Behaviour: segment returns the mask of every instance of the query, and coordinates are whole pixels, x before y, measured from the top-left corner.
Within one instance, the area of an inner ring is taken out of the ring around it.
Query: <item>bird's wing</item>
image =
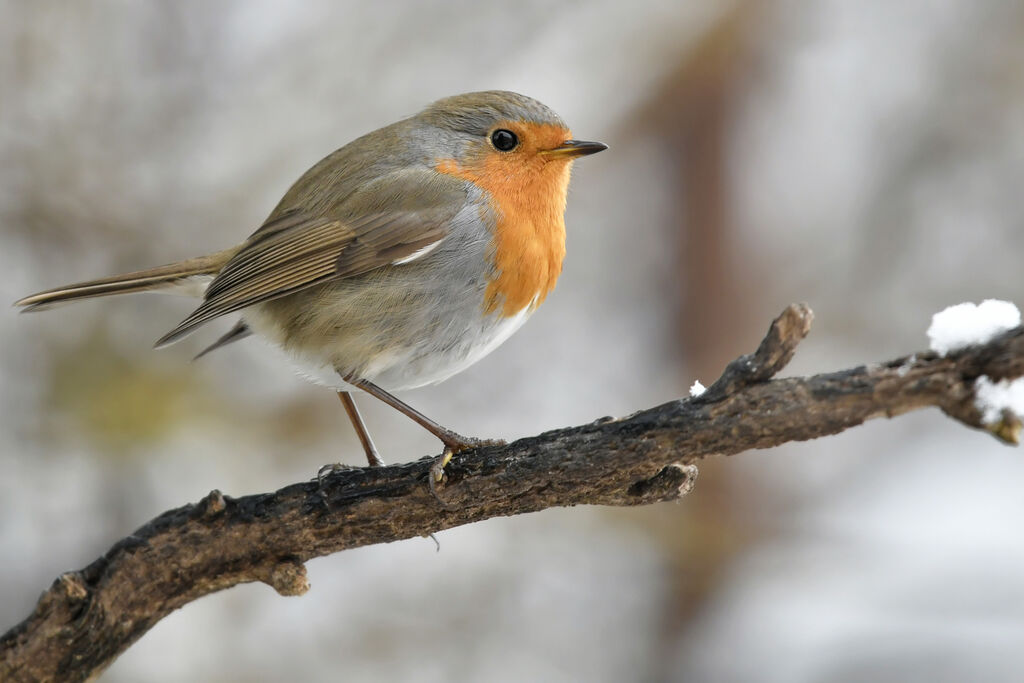
[[[300,210],[286,210],[273,217],[251,236],[219,272],[206,290],[203,303],[175,328],[157,342],[157,347],[175,342],[210,320],[260,302],[284,296],[323,282],[354,276],[382,267],[411,261],[445,238],[451,221],[467,200],[465,190],[455,179],[425,169],[388,176],[356,193],[338,210],[346,217],[312,216]]]

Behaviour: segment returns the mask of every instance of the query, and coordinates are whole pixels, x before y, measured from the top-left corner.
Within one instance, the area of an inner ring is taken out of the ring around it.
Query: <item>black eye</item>
[[[518,144],[518,138],[515,133],[506,129],[497,129],[491,135],[491,142],[496,149],[503,152],[507,152],[513,150]]]

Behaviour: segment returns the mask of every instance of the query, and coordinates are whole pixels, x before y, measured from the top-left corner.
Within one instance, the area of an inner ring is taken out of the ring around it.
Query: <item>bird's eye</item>
[[[512,150],[518,145],[519,141],[515,133],[506,129],[497,129],[491,135],[491,141],[496,150],[507,152]]]

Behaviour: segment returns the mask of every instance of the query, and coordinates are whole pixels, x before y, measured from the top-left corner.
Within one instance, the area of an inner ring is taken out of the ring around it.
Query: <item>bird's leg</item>
[[[442,470],[453,454],[475,447],[499,443],[491,440],[484,440],[463,436],[437,423],[386,391],[372,383],[353,376],[345,376],[344,380],[353,386],[361,389],[407,416],[439,439],[445,447],[445,452],[441,466]]]
[[[384,462],[380,457],[378,452],[363,421],[350,392],[344,391],[339,391],[338,395],[353,426],[366,455],[368,462],[371,467],[375,467],[384,466]]]

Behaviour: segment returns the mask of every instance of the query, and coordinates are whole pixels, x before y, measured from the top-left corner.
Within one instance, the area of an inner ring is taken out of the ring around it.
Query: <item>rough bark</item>
[[[984,429],[1005,442],[1017,443],[1021,421],[1007,412],[995,425],[985,425],[975,403],[974,380],[984,374],[994,380],[1024,376],[1024,328],[1016,328],[988,342],[941,357],[927,351],[888,362],[808,377],[771,379],[788,363],[813,318],[807,306],[791,305],[774,321],[757,351],[731,362],[723,374],[702,396],[673,401],[620,419],[603,418],[586,425],[555,430],[506,445],[487,446],[455,456],[435,490],[430,486],[431,458],[393,466],[344,470],[268,493],[233,499],[215,490],[199,502],[165,512],[119,542],[86,568],[61,575],[41,597],[33,613],[0,638],[0,680],[83,680],[95,676],[166,614],[204,595],[244,582],[264,581],[283,595],[299,595],[308,590],[304,561],[349,548],[419,536],[487,518],[580,504],[639,505],[678,498],[693,486],[697,460],[834,434],[877,417],[890,417],[933,405],[969,427]]]

